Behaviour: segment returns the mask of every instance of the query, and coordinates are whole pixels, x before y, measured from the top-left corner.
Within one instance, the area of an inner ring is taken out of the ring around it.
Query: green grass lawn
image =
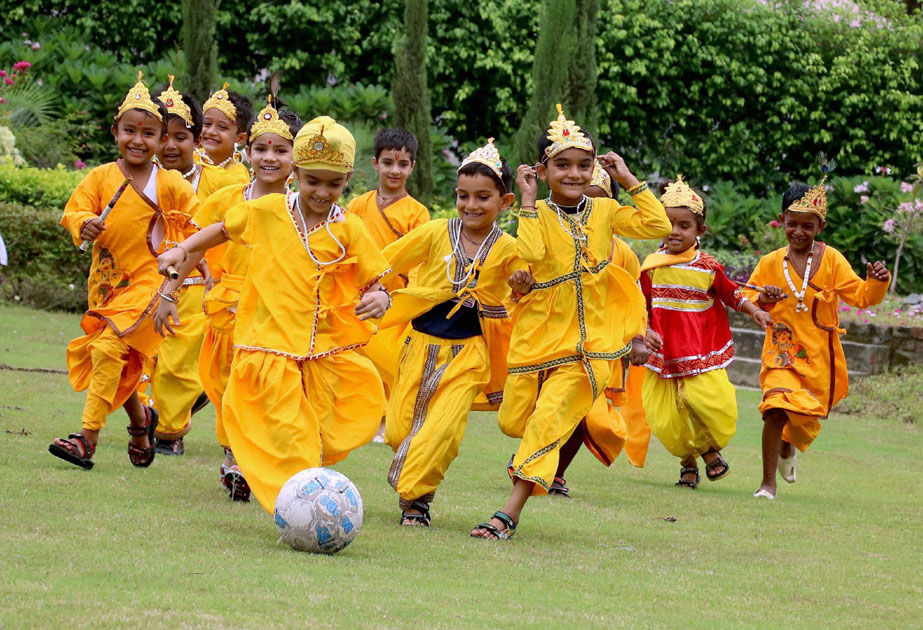
[[[377,443],[361,448],[336,468],[356,482],[365,502],[365,521],[357,541],[333,558],[300,553],[278,543],[273,519],[255,504],[229,504],[218,485],[219,453],[211,408],[196,417],[182,458],[159,457],[150,469],[134,469],[127,460],[124,412],[113,413],[102,435],[94,469],[87,473],[47,454],[47,443],[78,429],[83,396],[72,391],[63,373],[0,371],[0,627],[429,628],[727,628],[921,627],[923,616],[923,483],[920,476],[923,441],[915,425],[875,420],[874,414],[831,417],[815,445],[799,459],[798,484],[781,486],[776,502],[753,500],[760,476],[758,392],[741,391],[739,433],[724,453],[734,469],[729,477],[693,492],[673,487],[679,464],[657,443],[652,444],[646,468],[634,470],[622,457],[608,470],[583,451],[567,474],[574,499],[535,498],[528,504],[515,539],[503,543],[468,539],[468,530],[501,506],[510,488],[503,468],[516,443],[499,432],[493,414],[472,413],[465,441],[435,500],[431,530],[399,528],[396,496],[385,479],[392,451]],[[66,343],[79,332],[77,315],[47,314],[0,303],[0,365],[62,370]]]

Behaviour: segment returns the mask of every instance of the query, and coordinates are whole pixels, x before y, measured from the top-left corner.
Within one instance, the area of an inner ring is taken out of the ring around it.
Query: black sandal
[[[548,490],[548,495],[556,495],[570,498],[569,489],[566,484],[566,480],[562,477],[555,476],[553,481]]]
[[[705,455],[713,452],[716,456],[710,463],[706,463],[706,476],[709,481],[716,481],[723,478],[729,474],[730,470],[729,464],[722,457],[719,451],[712,449],[705,453]],[[714,473],[714,469],[723,467],[725,469],[719,473]],[[704,455],[703,456],[703,461],[705,461]]]
[[[251,497],[251,489],[235,461],[231,466],[226,466],[222,464],[220,468],[220,479],[223,487],[228,492],[228,496],[231,501],[249,502]],[[225,456],[233,458],[233,454],[230,448],[224,447]]]
[[[695,490],[700,482],[700,478],[697,466],[681,466],[680,479],[675,484],[675,486],[685,486]],[[690,474],[695,472],[695,481],[690,481],[683,478],[686,474]]]
[[[154,433],[158,423],[159,414],[156,410],[150,407],[143,407],[147,416],[147,424],[141,427],[127,426],[128,435],[137,436],[147,435],[149,443],[149,447],[142,449],[129,442],[128,453],[130,461],[135,467],[144,468],[148,467],[153,463],[156,453],[154,438]]]
[[[406,510],[402,510],[400,521],[400,526],[420,526],[429,527],[431,522],[430,509],[427,503],[418,500],[411,503],[408,509],[418,510],[420,514],[408,514]],[[405,521],[410,521],[410,523],[405,523]]]
[[[501,511],[494,512],[493,517],[501,521],[506,526],[502,531],[488,522],[481,523],[474,529],[482,529],[486,530],[493,536],[495,540],[501,540],[510,539],[515,533],[517,525],[508,514]],[[481,536],[475,536],[472,531],[471,537],[480,538],[484,538]]]
[[[96,449],[90,445],[86,438],[81,434],[75,433],[69,435],[67,439],[61,438],[62,441],[70,446],[65,447],[53,442],[49,445],[48,450],[51,454],[68,462],[76,465],[87,470],[92,469],[95,463],[92,459]],[[78,452],[78,446],[83,450],[82,456]]]

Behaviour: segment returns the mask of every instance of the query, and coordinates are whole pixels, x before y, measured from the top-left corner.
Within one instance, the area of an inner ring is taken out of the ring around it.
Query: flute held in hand
[[[745,287],[756,291],[763,292],[765,288],[755,285],[743,282],[736,282],[741,287]],[[787,294],[783,294],[781,299],[785,299],[789,296]]]
[[[105,222],[105,220],[125,190],[132,180],[132,178],[129,174],[112,198],[99,216],[100,222]],[[79,247],[80,252],[85,252],[92,242],[89,240],[85,240]]]

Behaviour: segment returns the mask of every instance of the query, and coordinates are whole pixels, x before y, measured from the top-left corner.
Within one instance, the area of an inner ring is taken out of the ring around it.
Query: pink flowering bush
[[[886,219],[882,225],[882,231],[887,239],[897,244],[897,248],[895,252],[893,274],[894,280],[889,291],[895,292],[899,275],[901,259],[908,241],[915,236],[923,235],[923,163],[917,165],[917,173],[912,176],[910,182],[901,182],[901,192],[910,198],[898,204],[891,216]]]

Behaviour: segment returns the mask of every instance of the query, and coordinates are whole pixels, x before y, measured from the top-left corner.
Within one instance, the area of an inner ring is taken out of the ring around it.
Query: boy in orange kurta
[[[378,131],[374,139],[373,167],[379,175],[379,185],[377,189],[369,191],[352,200],[346,209],[363,220],[374,242],[382,250],[388,245],[430,219],[428,209],[408,193],[405,187],[407,178],[412,174],[419,145],[415,135],[403,129],[387,128]],[[396,328],[379,330],[362,351],[375,364],[385,388],[386,404],[397,374],[398,357],[401,346],[400,330]],[[390,291],[405,288],[416,273],[415,269],[406,273],[389,275],[382,283]],[[384,441],[384,419],[374,440],[379,443]]]
[[[839,337],[844,331],[838,326],[839,299],[863,309],[884,299],[891,277],[883,262],[867,263],[867,281],[860,279],[839,251],[814,239],[824,227],[827,208],[824,182],[812,188],[802,185],[794,185],[784,194],[780,219],[790,245],[762,257],[748,282],[763,290],[745,289],[744,294],[770,313],[775,324],[767,330],[762,353],[761,385],[763,399],[759,407],[764,419],[762,442],[763,480],[754,497],[774,499],[776,494],[776,471],[790,484],[796,480],[796,448],[804,452],[817,436],[828,413],[848,392],[847,366]]]
[[[99,433],[110,413],[123,404],[131,422],[129,456],[135,466],[148,467],[154,459],[153,434],[157,424],[156,413],[141,406],[136,393],[145,358],[155,355],[162,340],[154,331],[151,316],[159,300],[163,282],[157,273],[156,255],[167,244],[177,242],[195,230],[189,220],[198,205],[194,193],[178,172],[160,169],[151,161],[165,135],[166,109],[152,101],[139,73],[138,81],[123,101],[111,128],[122,158],[94,169],[81,182],[67,203],[61,222],[78,246],[84,241],[94,241],[89,283],[88,308],[80,324],[86,334],[69,343],[67,353],[69,380],[76,391],[88,390],[80,432],[54,441],[48,448],[53,455],[86,469],[91,469]],[[111,215],[103,219],[101,213],[111,206]],[[115,193],[126,183],[120,197]]]

